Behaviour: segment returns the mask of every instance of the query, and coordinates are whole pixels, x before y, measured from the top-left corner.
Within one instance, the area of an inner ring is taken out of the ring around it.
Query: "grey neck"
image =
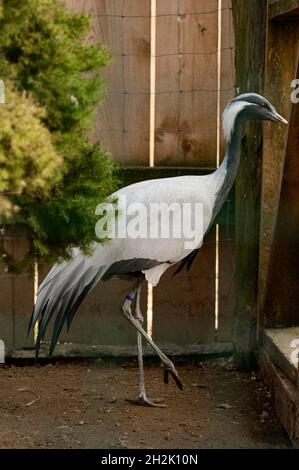
[[[236,178],[240,160],[240,156],[242,128],[242,120],[237,117],[234,130],[231,137],[227,150],[226,154],[221,164],[217,170],[213,174],[216,179],[220,181],[220,185],[217,189],[217,192],[215,204],[213,212],[213,221],[226,199],[229,193]]]

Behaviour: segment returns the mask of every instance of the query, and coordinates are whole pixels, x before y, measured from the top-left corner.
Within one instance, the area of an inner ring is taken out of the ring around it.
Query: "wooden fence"
[[[217,155],[222,158],[225,144],[219,131],[219,117],[226,103],[234,94],[234,53],[233,26],[230,0],[86,0],[64,0],[72,10],[89,12],[94,23],[89,40],[104,42],[110,49],[114,59],[104,72],[107,83],[106,96],[96,115],[93,139],[100,141],[122,165],[124,184],[143,179],[192,173],[199,174],[209,172],[217,166]],[[170,269],[153,292],[153,337],[161,343],[171,343],[184,347],[190,345],[209,346],[231,342],[234,304],[234,232],[233,201],[231,197],[218,218],[219,225],[213,227],[191,271],[174,278]],[[63,340],[79,343],[110,345],[135,345],[135,333],[120,314],[121,301],[129,288],[127,281],[112,280],[106,283],[100,283],[81,307],[70,333],[63,336]],[[0,312],[0,335],[6,342],[9,349],[32,344],[32,338],[25,340],[26,327],[33,301],[33,281],[29,275],[13,276],[1,271],[0,276],[1,289]],[[18,252],[26,249],[26,240],[20,241],[19,228],[3,236]],[[143,305],[146,310],[147,292],[144,288]]]

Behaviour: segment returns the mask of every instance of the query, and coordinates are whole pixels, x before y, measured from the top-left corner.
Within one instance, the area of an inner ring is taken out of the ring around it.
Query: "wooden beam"
[[[239,368],[249,368],[255,360],[257,312],[259,245],[260,211],[261,179],[262,129],[260,124],[251,123],[246,126],[245,136],[243,140],[241,162],[236,185],[236,300],[234,330],[235,362]],[[234,0],[233,7],[236,53],[236,83],[239,93],[248,92],[254,92],[261,93],[263,89],[265,61],[265,46],[267,7],[267,1],[262,0]]]
[[[96,345],[72,343],[57,344],[52,359],[67,358],[92,358],[109,357],[136,357],[136,346],[124,345]],[[231,356],[233,348],[232,343],[222,343],[201,344],[195,344],[180,346],[176,344],[166,343],[159,345],[162,349],[164,353],[170,356],[184,357],[189,356],[202,356],[207,357],[218,356]],[[25,349],[20,349],[10,350],[5,357],[13,360],[17,359],[24,360],[35,358],[35,352],[34,348],[27,348]],[[39,358],[44,359],[51,360],[48,353],[48,346],[43,344],[40,351]],[[157,357],[151,347],[146,344],[144,346],[144,356],[149,357]]]
[[[298,156],[299,152],[299,107],[297,103],[292,105],[285,155],[285,158],[280,191],[280,197],[275,229],[271,249],[268,274],[263,311],[266,318],[265,323],[271,326],[290,326],[298,324],[299,280],[299,266],[298,262],[299,252],[299,164]],[[299,66],[297,66],[297,72],[296,77],[299,78]]]
[[[295,365],[292,360],[292,354],[295,353],[295,347],[293,341],[299,339],[299,328],[278,328],[274,329],[268,329],[264,330],[262,343],[264,348],[270,356],[273,363],[280,368],[281,371],[293,382],[295,386],[297,385],[298,369],[298,361]]]
[[[268,15],[269,20],[285,20],[298,19],[299,15],[299,0],[272,0],[269,4],[269,17]]]
[[[273,395],[275,410],[280,420],[287,432],[291,440],[296,448],[299,448],[299,397],[298,390],[273,363],[265,349],[261,347],[260,354],[260,366],[263,377],[270,387]]]
[[[260,244],[259,297],[259,321],[261,331],[264,325],[263,313],[268,314],[263,309],[265,294],[265,290],[269,269],[270,250],[274,232],[279,203],[281,180],[285,156],[286,143],[288,132],[287,126],[274,124],[270,122],[264,122],[262,192],[262,198]],[[267,49],[264,96],[268,98],[282,116],[289,118],[292,104],[290,98],[291,89],[290,85],[296,74],[297,67],[296,58],[296,46],[299,40],[299,22],[269,22],[267,32]]]
[[[122,167],[120,171],[120,176],[123,187],[134,183],[141,181],[159,178],[166,178],[178,176],[191,175],[205,175],[211,173],[216,169],[213,167],[165,167],[157,166],[153,167],[145,166],[129,166],[127,167]]]

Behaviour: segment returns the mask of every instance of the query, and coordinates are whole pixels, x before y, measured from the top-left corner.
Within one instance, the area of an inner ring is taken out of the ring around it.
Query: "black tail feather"
[[[36,358],[38,358],[39,351],[41,343],[44,339],[48,325],[51,319],[56,316],[53,329],[49,351],[50,356],[53,352],[64,324],[66,321],[68,330],[77,310],[84,299],[100,278],[98,270],[93,276],[92,270],[88,270],[75,282],[71,285],[65,293],[63,293],[63,285],[58,290],[54,288],[60,283],[54,282],[52,290],[50,289],[46,293],[47,297],[42,302],[38,312],[34,307],[29,324],[28,334],[38,320],[39,324],[38,333],[35,346],[36,352]],[[91,273],[91,281],[87,281]],[[86,280],[88,284],[85,286]]]

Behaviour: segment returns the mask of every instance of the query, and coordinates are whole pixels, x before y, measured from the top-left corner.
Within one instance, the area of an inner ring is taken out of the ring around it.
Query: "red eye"
[[[259,105],[261,108],[267,108],[267,104],[265,103],[263,103]]]

